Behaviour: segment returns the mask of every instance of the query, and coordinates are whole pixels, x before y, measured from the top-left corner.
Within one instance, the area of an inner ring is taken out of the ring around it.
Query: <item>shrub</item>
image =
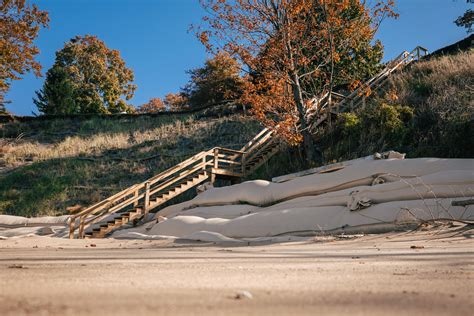
[[[382,95],[368,103],[367,107],[352,113],[341,113],[335,123],[321,134],[320,143],[326,161],[348,159],[371,154],[377,151],[394,150],[406,152],[408,157],[423,157],[430,156],[452,158],[461,158],[474,157],[474,147],[471,142],[474,137],[474,102],[472,98],[472,86],[474,86],[474,53],[473,50],[413,64],[390,79],[388,87]]]

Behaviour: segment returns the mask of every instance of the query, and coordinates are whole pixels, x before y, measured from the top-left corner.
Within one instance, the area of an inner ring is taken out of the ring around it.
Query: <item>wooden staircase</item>
[[[69,238],[102,238],[117,229],[127,224],[136,223],[147,216],[149,212],[158,208],[183,193],[208,180],[212,182],[219,178],[228,179],[236,181],[249,174],[265,163],[268,159],[279,151],[281,143],[277,137],[273,137],[273,130],[264,129],[240,150],[216,147],[208,151],[201,152],[171,168],[162,172],[143,182],[132,186],[70,217],[69,222]]]
[[[338,113],[352,111],[359,107],[364,107],[368,96],[380,90],[388,81],[388,79],[392,73],[406,66],[412,62],[420,59],[428,54],[428,49],[418,46],[410,52],[406,51],[402,52],[399,56],[385,64],[384,69],[376,75],[368,80],[355,90],[347,95],[332,92],[331,94],[327,93],[319,98],[314,98],[310,103],[310,107],[305,118],[307,122],[310,122],[310,129],[314,131],[333,114],[337,115]]]
[[[136,223],[147,216],[149,212],[158,208],[183,193],[208,180],[213,183],[219,178],[236,181],[252,173],[280,150],[281,142],[279,138],[274,136],[274,131],[265,128],[243,147],[239,150],[217,147],[210,150],[201,152],[169,169],[164,171],[145,181],[130,187],[70,217],[69,222],[69,238],[102,238],[119,228],[127,224]],[[393,72],[427,54],[427,50],[421,47],[417,47],[411,52],[406,51],[390,62],[386,66],[381,72],[366,82],[358,89],[347,95],[335,93],[327,94],[318,99],[314,99],[308,112],[307,121],[312,123],[311,128],[315,129],[328,119],[331,115],[356,108],[365,105],[366,93],[367,89],[375,91],[381,88]]]

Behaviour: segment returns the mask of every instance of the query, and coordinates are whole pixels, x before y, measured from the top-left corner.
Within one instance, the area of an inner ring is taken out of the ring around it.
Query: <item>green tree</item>
[[[95,36],[87,35],[85,36],[77,36],[65,44],[64,48],[57,52],[54,65],[48,72],[43,88],[36,92],[37,96],[34,101],[40,111],[46,114],[109,113],[131,112],[131,108],[125,101],[133,97],[136,86],[132,83],[134,79],[133,71],[126,67],[125,63],[121,57],[119,51],[110,49]],[[126,100],[121,99],[122,95]]]
[[[473,32],[472,25],[473,27],[474,21],[474,12],[472,9],[468,9],[463,15],[458,17],[454,22],[458,27],[465,27],[468,34]]]
[[[35,91],[37,99],[34,101],[40,112],[49,115],[72,114],[78,114],[80,109],[76,104],[74,96],[74,86],[67,73],[64,68],[57,66],[53,66],[46,74],[46,79],[41,92]]]
[[[33,71],[37,77],[41,76],[41,66],[34,58],[39,53],[39,49],[33,43],[37,36],[41,27],[47,27],[49,22],[48,14],[44,11],[40,11],[36,5],[27,4],[25,0],[2,0],[0,4],[0,112],[5,111],[4,106],[5,101],[4,97],[10,86],[13,80],[19,80],[26,72]]]
[[[242,88],[243,80],[240,76],[241,67],[237,60],[233,58],[228,54],[224,52],[220,52],[211,59],[208,59],[203,67],[188,71],[191,77],[190,81],[183,90],[189,101],[191,107],[203,106],[207,104],[214,104],[229,100],[234,100],[239,98],[242,92]]]

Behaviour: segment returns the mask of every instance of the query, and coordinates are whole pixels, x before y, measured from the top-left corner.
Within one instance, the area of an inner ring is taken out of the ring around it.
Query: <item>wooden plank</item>
[[[192,183],[182,190],[173,194],[170,194],[166,197],[158,198],[154,203],[153,201],[150,205],[150,210],[151,210],[159,206],[177,196],[196,186],[204,181],[208,179],[208,177],[207,173],[203,174],[202,174],[198,177],[194,178]]]
[[[255,151],[248,154],[247,157],[247,163],[253,162],[251,161],[255,159],[256,155],[257,156],[267,149],[269,147],[275,144],[273,140],[274,139],[271,139],[268,141]]]
[[[240,167],[241,163],[242,162],[232,161],[234,160],[223,159],[219,159],[219,163],[234,165],[239,165]]]
[[[145,190],[144,207],[144,215],[146,216],[148,214],[150,201],[150,184],[151,183],[147,182],[145,184]]]
[[[134,197],[121,202],[110,209],[107,212],[87,221],[88,222],[84,225],[84,229],[86,229],[92,225],[96,223],[110,215],[128,206],[132,203],[136,202],[140,199],[144,197],[144,193],[141,194],[137,196],[134,193]],[[181,173],[179,176],[174,178],[173,181],[168,182],[168,184],[174,183],[175,182],[187,175],[190,172],[184,172],[186,173]],[[196,167],[191,170],[195,171],[199,169],[203,167],[201,161],[198,168],[196,168]],[[132,187],[134,188],[138,187],[136,185]]]
[[[248,148],[249,148],[263,135],[269,131],[269,129],[267,128],[265,128],[259,132],[256,136],[245,145],[242,147],[240,151],[245,152],[246,152]]]
[[[218,149],[217,150],[220,152],[236,154],[244,154],[245,152],[245,151],[229,149],[227,148],[218,147],[214,147],[214,150]]]
[[[95,212],[99,211],[108,205],[109,205],[115,201],[126,196],[132,192],[140,186],[140,184],[136,184],[126,189],[121,191],[106,199],[99,202],[72,216],[72,218],[76,219],[83,215],[87,215],[92,213],[90,212]]]
[[[151,178],[146,181],[149,181],[151,185],[172,175],[182,169],[197,162],[197,161],[202,159],[203,157],[208,155],[212,155],[212,151],[210,150],[211,151],[202,152],[186,160],[167,170],[158,175]]]
[[[274,148],[268,153],[259,161],[249,169],[249,172],[252,172],[257,169],[266,162],[281,149],[277,146]]]
[[[203,165],[202,167],[202,162],[191,169],[190,169],[183,172],[177,176],[164,183],[159,185],[159,186],[152,189],[150,193],[151,196],[159,192],[160,191],[164,190],[168,187],[177,182],[180,180],[184,180],[184,179],[192,174],[201,170],[202,170]],[[212,162],[206,162],[206,166],[212,164]]]
[[[269,133],[262,138],[250,148],[247,151],[247,155],[250,155],[252,152],[257,150],[259,146],[263,145],[266,142],[272,137],[273,133]]]
[[[212,173],[217,175],[221,175],[233,177],[242,177],[242,174],[231,171],[227,169],[216,168],[212,168]]]

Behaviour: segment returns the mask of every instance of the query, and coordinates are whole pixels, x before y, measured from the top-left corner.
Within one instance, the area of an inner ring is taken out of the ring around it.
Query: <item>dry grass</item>
[[[413,105],[419,108],[424,108],[428,107],[433,111],[435,111],[445,118],[457,119],[461,118],[470,119],[474,111],[474,100],[472,97],[474,90],[474,50],[472,50],[452,55],[444,56],[426,61],[416,63],[391,80],[391,86],[398,98],[397,102],[406,105]]]
[[[474,88],[474,50],[453,54],[413,63],[392,77],[384,90],[369,101],[367,107],[340,116],[332,128],[327,129],[320,138],[325,160],[344,160],[390,150],[395,150],[407,153],[407,157],[425,157],[470,158],[474,157],[474,147],[471,142],[474,137],[474,102],[472,97]]]
[[[186,117],[169,115],[155,118],[144,117],[117,119],[98,118],[78,121],[69,119],[0,124],[0,214],[33,215],[51,215],[64,214],[67,207],[78,205],[87,206],[135,183],[140,182],[198,152],[218,145],[237,149],[252,138],[261,127],[250,118],[235,115],[218,119],[197,119],[191,115]],[[384,132],[384,126],[380,127],[380,122],[368,122],[377,127],[370,130],[367,126],[351,127],[349,135],[344,133],[346,127],[337,126],[323,135],[324,156],[328,160],[337,160],[372,154],[374,150],[392,149],[408,152],[409,156],[470,157],[474,156],[472,143],[474,128],[469,127],[473,121],[474,53],[470,51],[414,64],[393,78],[389,86],[397,96],[397,101],[381,98],[380,102],[410,106],[414,111],[414,117],[390,135]],[[250,178],[266,178],[296,171],[303,167],[297,151],[285,151],[254,173]]]
[[[183,121],[180,120],[144,130],[125,130],[114,133],[100,132],[82,136],[66,136],[58,141],[52,140],[45,142],[41,142],[34,136],[20,139],[16,141],[3,139],[3,144],[1,153],[3,165],[7,167],[17,166],[27,161],[41,161],[59,158],[102,156],[110,151],[126,149],[132,147],[143,147],[138,149],[139,153],[152,153],[153,148],[182,149],[176,144],[183,138],[193,139],[193,147],[199,147],[199,140],[207,139],[214,135],[216,126],[234,119],[224,119],[200,121],[195,120],[191,117]],[[236,144],[223,144],[229,146],[241,145],[246,142],[249,135],[245,133],[237,135]],[[189,154],[188,150],[184,150],[179,155]],[[214,145],[223,145],[219,142]]]
[[[193,116],[181,117],[140,118],[119,120],[93,119],[78,122],[61,120],[53,121],[25,123],[12,123],[3,125],[0,133],[2,145],[0,153],[0,198],[0,214],[35,215],[49,215],[64,214],[67,207],[78,205],[87,206],[133,184],[140,182],[198,152],[217,146],[239,148],[256,134],[261,127],[249,117],[233,116],[216,119],[197,120]]]

